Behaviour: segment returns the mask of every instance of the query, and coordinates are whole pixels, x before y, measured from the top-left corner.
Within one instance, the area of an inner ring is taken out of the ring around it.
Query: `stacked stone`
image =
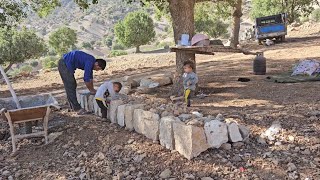
[[[100,110],[97,105],[93,95],[87,90],[82,90],[77,92],[77,99],[81,106],[81,107],[87,111],[91,112],[95,112],[95,113],[95,114],[99,115],[102,113],[100,112],[96,112],[94,111],[99,110]]]
[[[178,114],[184,110],[173,104],[164,105],[164,104],[159,105],[153,101],[148,102],[145,104],[134,104],[126,103],[121,100],[111,101],[108,115],[111,122],[127,129],[144,135],[155,143],[159,143],[163,146],[170,150],[175,150],[188,159],[191,159],[210,148],[219,148],[227,143],[235,143],[243,141],[249,138],[249,129],[242,125],[239,125],[235,122],[229,122],[227,124],[221,114],[215,117],[210,116],[204,117],[200,112],[192,112],[192,114]],[[80,95],[79,99],[83,107],[89,109],[92,100],[91,95],[81,94]],[[94,105],[94,111],[96,115],[100,115],[99,110]],[[153,103],[153,107],[149,105]]]

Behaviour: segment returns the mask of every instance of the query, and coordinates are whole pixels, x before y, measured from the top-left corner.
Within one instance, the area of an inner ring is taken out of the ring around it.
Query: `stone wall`
[[[195,157],[210,148],[231,147],[231,144],[246,140],[249,136],[249,129],[242,125],[239,125],[235,122],[225,122],[224,118],[220,115],[216,117],[210,116],[204,117],[200,112],[191,112],[190,114],[176,113],[174,115],[153,109],[148,108],[146,104],[140,104],[128,103],[121,100],[111,101],[109,108],[108,119],[112,122],[128,130],[136,132],[145,136],[150,139],[155,143],[159,143],[166,148],[170,150],[175,150],[189,160]],[[84,109],[92,112],[96,115],[101,116],[100,108],[97,105],[94,99],[94,96],[86,91],[78,91],[78,100]],[[160,109],[166,109],[160,106]]]

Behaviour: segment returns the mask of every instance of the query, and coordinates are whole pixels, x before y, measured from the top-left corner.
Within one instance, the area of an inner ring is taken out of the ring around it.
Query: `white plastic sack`
[[[302,61],[295,67],[293,72],[291,76],[300,75],[308,75],[310,76],[314,74],[315,73],[319,72],[320,66],[320,62],[315,60],[304,60]]]

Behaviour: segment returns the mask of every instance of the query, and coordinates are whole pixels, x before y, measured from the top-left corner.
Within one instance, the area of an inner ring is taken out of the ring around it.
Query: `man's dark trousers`
[[[60,59],[59,61],[58,68],[60,75],[62,79],[67,96],[68,101],[71,109],[75,111],[77,111],[81,109],[81,107],[78,101],[77,102],[77,97],[76,92],[77,84],[73,73],[68,70],[66,65],[63,59]]]

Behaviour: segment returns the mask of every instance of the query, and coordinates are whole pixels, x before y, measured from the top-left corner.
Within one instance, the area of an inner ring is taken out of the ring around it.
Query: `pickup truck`
[[[260,45],[261,44],[263,43],[261,42],[267,39],[273,40],[274,39],[279,42],[281,42],[285,41],[285,37],[287,34],[287,17],[286,13],[276,15],[257,18],[256,19],[255,25],[254,27],[255,33],[255,37],[258,41]]]

